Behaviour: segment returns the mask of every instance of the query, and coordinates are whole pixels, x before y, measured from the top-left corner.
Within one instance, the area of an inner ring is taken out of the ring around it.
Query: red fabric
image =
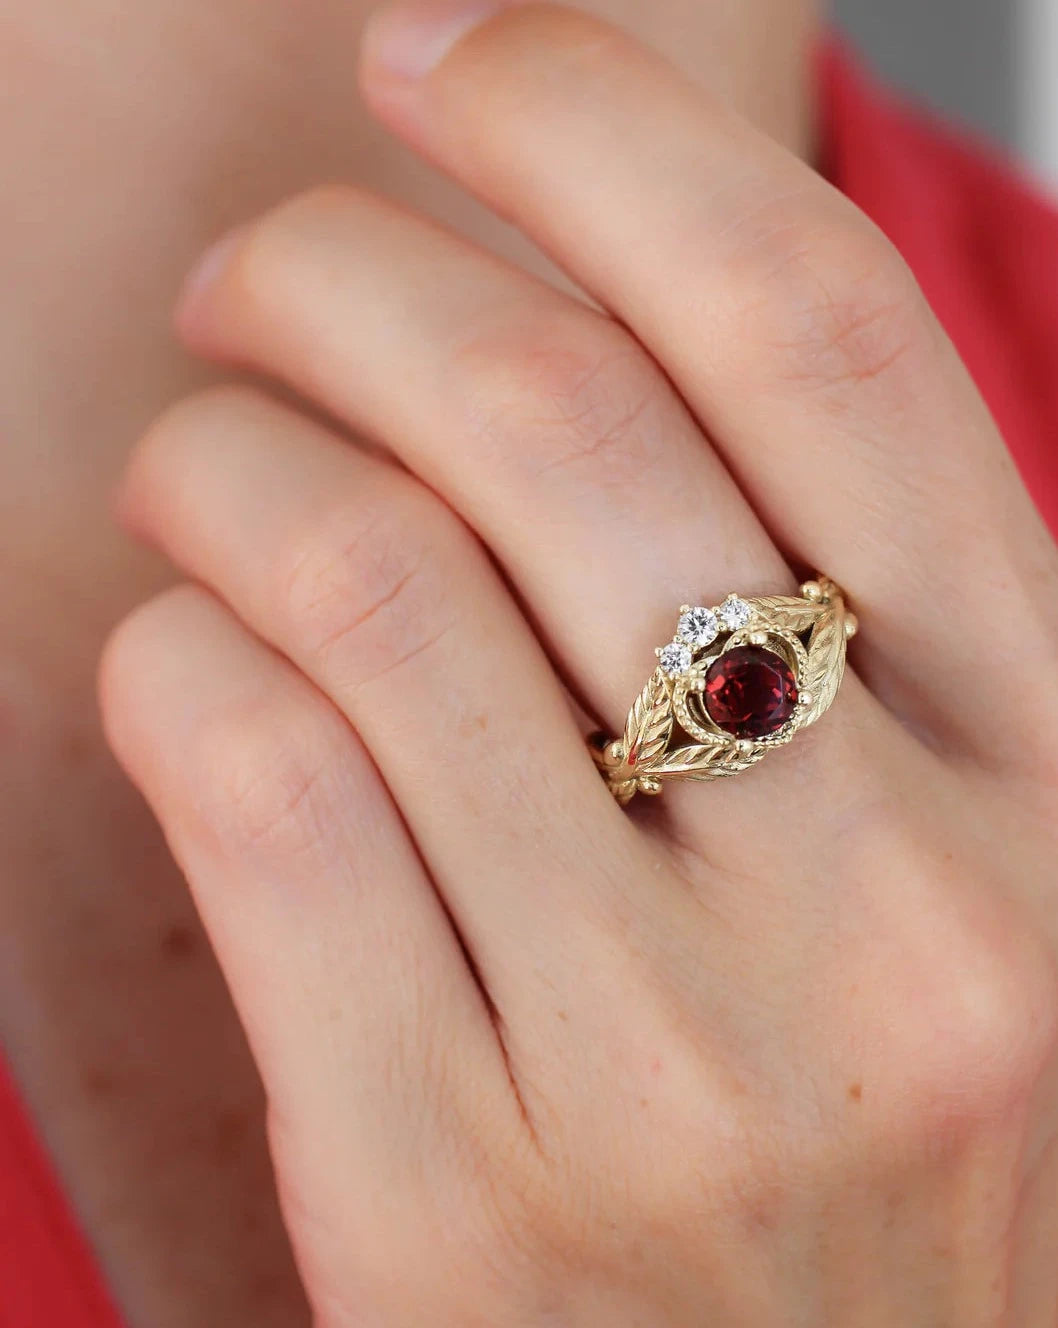
[[[827,175],[884,229],[903,252],[976,379],[1041,510],[1058,533],[1058,216],[998,159],[899,104],[860,72],[838,46],[829,46],[821,59],[823,166]],[[120,1328],[120,1324],[48,1164],[18,1104],[9,1076],[0,1064],[0,1328]]]
[[[1000,158],[920,113],[911,112],[871,80],[836,43],[825,50],[821,61],[823,168],[826,174],[885,231],[906,258],[983,394],[1033,497],[1052,530],[1058,535],[1058,213]]]
[[[0,1328],[120,1328],[120,1322],[90,1254],[55,1181],[51,1168],[20,1106],[9,1073],[0,1060]]]

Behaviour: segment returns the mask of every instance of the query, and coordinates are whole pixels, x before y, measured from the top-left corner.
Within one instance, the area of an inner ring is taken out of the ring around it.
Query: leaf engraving
[[[713,745],[705,744],[680,748],[673,751],[661,762],[652,768],[651,775],[655,777],[665,776],[703,781],[733,775],[757,763],[766,753],[767,747],[755,747],[745,750],[740,745],[729,743],[720,743]]]
[[[812,698],[803,721],[804,726],[813,723],[822,716],[834,700],[843,675],[845,658],[845,630],[843,605],[829,606],[814,627],[808,646],[808,659],[801,690],[809,692]]]
[[[673,722],[670,690],[664,672],[658,667],[631,708],[622,741],[625,757],[622,769],[630,771],[651,768],[654,761],[661,756],[671,737]]]
[[[758,621],[765,626],[779,628],[798,633],[808,630],[828,611],[825,606],[799,598],[782,596],[754,597],[749,602],[754,610]]]

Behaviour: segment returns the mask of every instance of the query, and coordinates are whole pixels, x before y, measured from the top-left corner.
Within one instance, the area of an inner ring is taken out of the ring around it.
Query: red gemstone
[[[707,672],[704,703],[707,713],[719,727],[741,738],[758,739],[777,731],[791,718],[797,703],[798,692],[794,675],[786,660],[776,653],[762,647],[742,646],[726,651],[717,658]]]

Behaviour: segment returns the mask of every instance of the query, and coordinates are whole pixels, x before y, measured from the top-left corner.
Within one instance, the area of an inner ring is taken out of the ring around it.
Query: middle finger
[[[184,324],[197,346],[276,374],[394,451],[463,513],[500,557],[572,689],[613,733],[621,730],[628,707],[654,664],[650,649],[672,637],[677,607],[685,601],[712,606],[733,589],[748,594],[791,591],[793,578],[784,560],[660,369],[625,329],[606,316],[397,207],[352,189],[331,189],[302,197],[268,215],[240,237],[208,287],[196,289],[184,307]],[[884,714],[850,675],[842,702],[847,730],[855,742],[888,726]],[[864,786],[836,774],[834,735],[813,745],[813,770],[825,775],[835,804],[864,795]],[[737,797],[733,828],[759,820],[758,799]],[[701,827],[697,809],[688,805],[685,815],[695,839]],[[757,780],[761,798],[771,798],[770,782]],[[675,809],[689,797],[680,793],[666,801]]]
[[[611,319],[394,204],[352,188],[327,188],[298,198],[265,216],[240,240],[211,286],[184,305],[184,324],[197,346],[277,375],[346,420],[358,433],[383,441],[467,518],[500,556],[576,691],[607,723],[618,723],[643,667],[642,642],[627,641],[629,624],[664,641],[672,633],[672,609],[690,594],[719,597],[732,587],[762,593],[789,588],[790,577],[783,560],[665,377],[638,343]]]

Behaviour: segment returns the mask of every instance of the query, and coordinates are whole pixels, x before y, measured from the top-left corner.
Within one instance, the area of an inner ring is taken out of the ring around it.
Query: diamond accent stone
[[[722,604],[717,607],[716,613],[726,629],[733,632],[745,627],[752,618],[752,608],[747,602],[735,595],[729,595]]]
[[[671,676],[683,674],[690,668],[692,661],[692,652],[690,647],[682,641],[674,641],[661,648],[659,652],[659,662],[662,669]]]
[[[712,610],[701,606],[691,608],[679,618],[677,633],[678,639],[694,647],[702,648],[712,644],[719,634],[719,626],[716,615]]]

